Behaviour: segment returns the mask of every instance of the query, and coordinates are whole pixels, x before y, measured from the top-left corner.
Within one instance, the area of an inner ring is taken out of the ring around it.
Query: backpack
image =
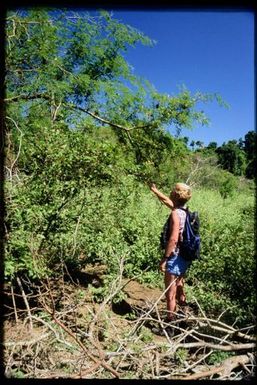
[[[180,251],[180,255],[186,260],[194,260],[200,258],[200,239],[199,232],[200,222],[198,212],[191,212],[187,209],[183,209],[186,211],[186,218],[184,228],[182,234],[182,238],[179,242]],[[170,236],[170,215],[164,225],[160,237],[160,244],[162,249],[165,249]]]
[[[200,237],[199,232],[200,222],[198,212],[191,212],[187,209],[183,209],[186,211],[186,218],[184,228],[182,234],[182,238],[179,243],[179,254],[186,260],[191,261],[200,258]]]
[[[161,249],[165,249],[169,239],[170,235],[170,216],[169,216],[164,225],[162,231],[160,235],[160,243]]]

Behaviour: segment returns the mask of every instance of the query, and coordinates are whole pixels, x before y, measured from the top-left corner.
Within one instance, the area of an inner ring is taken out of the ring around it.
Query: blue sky
[[[134,73],[147,79],[155,86],[158,91],[173,95],[179,92],[179,87],[183,84],[193,93],[199,91],[203,93],[219,93],[230,106],[229,110],[219,106],[215,101],[198,107],[204,110],[211,121],[210,126],[206,127],[197,126],[191,131],[187,129],[182,131],[182,136],[188,136],[190,140],[199,140],[207,144],[213,140],[219,145],[229,140],[243,138],[248,131],[255,129],[254,116],[254,12],[236,11],[191,11],[147,10],[141,11],[112,9],[113,17],[138,29],[151,38],[157,41],[155,47],[150,47],[139,45],[135,48],[131,48],[126,55],[126,59],[134,68]]]

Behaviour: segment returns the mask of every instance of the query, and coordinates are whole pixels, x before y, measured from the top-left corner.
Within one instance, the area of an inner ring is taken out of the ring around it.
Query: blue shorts
[[[175,255],[168,259],[166,263],[166,271],[171,274],[178,276],[183,275],[190,266],[192,262],[193,261],[188,261],[186,260],[182,257],[178,255]]]

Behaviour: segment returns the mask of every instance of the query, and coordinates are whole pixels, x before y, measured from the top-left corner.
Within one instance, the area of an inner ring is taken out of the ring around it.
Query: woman
[[[179,240],[182,235],[186,217],[185,206],[186,202],[190,199],[192,195],[190,187],[183,183],[177,183],[170,194],[170,198],[159,191],[153,183],[151,186],[151,190],[165,205],[171,209],[170,222],[170,235],[166,246],[164,255],[160,262],[160,270],[165,273],[166,300],[167,304],[167,321],[174,320],[176,308],[176,298],[180,306],[182,306],[186,304],[185,294],[183,289],[184,283],[184,274],[191,264],[191,261],[187,261],[179,255]]]

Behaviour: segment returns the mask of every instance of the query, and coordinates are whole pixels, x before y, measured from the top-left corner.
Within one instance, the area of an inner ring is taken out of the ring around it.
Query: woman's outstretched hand
[[[157,190],[157,188],[155,184],[153,183],[151,183],[150,188],[151,191],[155,193]]]

